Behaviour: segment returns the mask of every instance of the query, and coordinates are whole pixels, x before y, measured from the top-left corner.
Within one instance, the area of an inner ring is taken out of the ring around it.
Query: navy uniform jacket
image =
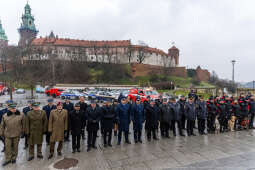
[[[2,118],[4,114],[8,112],[8,108],[7,108],[0,110],[0,124],[2,119]]]
[[[207,115],[208,115],[206,103],[204,100],[203,102],[199,101],[198,103],[197,116],[199,119],[205,119],[203,120],[207,119]]]
[[[28,106],[24,108],[23,107],[23,112],[25,116],[26,116],[29,111],[34,110]]]
[[[50,113],[51,111],[57,109],[56,105],[52,105],[52,106],[47,105],[43,107],[43,109],[46,113],[48,119],[49,121]]]
[[[144,106],[142,103],[138,105],[135,103],[134,103],[131,110],[131,119],[133,123],[133,126],[134,130],[142,130],[143,122],[145,121],[145,117]]]
[[[196,115],[197,117],[196,112],[196,106],[194,102],[190,104],[188,101],[185,105],[185,115],[187,120],[194,120],[192,121],[196,120]]]
[[[131,116],[130,118],[131,111],[130,104],[128,104],[128,103],[124,105],[122,103],[118,104],[116,111],[117,119],[119,126],[118,125],[119,131],[129,131],[129,127]]]
[[[170,103],[171,111],[172,112],[174,117],[173,120],[178,121],[180,121],[182,117],[181,107],[179,103],[175,103],[174,105],[174,103]]]

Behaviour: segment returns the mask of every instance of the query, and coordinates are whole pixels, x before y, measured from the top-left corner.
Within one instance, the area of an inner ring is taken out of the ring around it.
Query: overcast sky
[[[36,20],[35,23],[39,32],[39,36],[49,35],[51,30],[62,38],[69,38],[95,40],[120,40],[131,39],[133,43],[137,43],[138,40],[142,40],[152,47],[156,47],[162,49],[166,52],[171,46],[173,41],[180,50],[180,65],[194,68],[199,65],[203,68],[207,68],[210,72],[214,69],[221,78],[226,78],[231,79],[232,70],[231,59],[237,60],[236,67],[236,80],[241,81],[250,81],[255,79],[253,72],[255,61],[255,12],[254,8],[255,4],[255,0],[92,0],[30,0],[29,3]],[[0,6],[0,18],[5,29],[7,35],[11,44],[17,44],[19,37],[17,29],[20,26],[22,13],[24,13],[24,7],[27,0],[2,0]]]

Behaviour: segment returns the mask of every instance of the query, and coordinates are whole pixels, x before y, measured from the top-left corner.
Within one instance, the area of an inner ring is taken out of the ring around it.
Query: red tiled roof
[[[166,55],[165,56],[167,55],[164,51],[159,49],[146,46],[136,45],[132,45],[132,48],[136,49],[143,48],[148,52],[150,53],[154,53],[162,55]]]
[[[98,41],[80,40],[71,39],[55,38],[37,38],[32,41],[32,45],[50,45],[50,44],[58,46],[74,46],[91,47],[96,46],[101,47],[105,46],[118,47],[126,47],[131,45],[131,41],[129,40],[124,40],[102,41]]]

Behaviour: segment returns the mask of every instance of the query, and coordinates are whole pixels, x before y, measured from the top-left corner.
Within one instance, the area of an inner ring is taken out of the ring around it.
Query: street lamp
[[[234,74],[234,70],[235,72],[234,68],[236,61],[237,60],[233,60],[231,61],[232,63],[233,68],[232,73],[232,79],[233,83],[235,80],[234,77],[235,79]]]

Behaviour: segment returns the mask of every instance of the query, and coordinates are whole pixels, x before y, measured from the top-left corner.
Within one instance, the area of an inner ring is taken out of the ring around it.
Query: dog
[[[218,118],[219,117],[216,117],[215,122],[215,134],[219,134],[220,132],[220,124]]]
[[[228,122],[228,129],[233,132],[234,130],[235,123],[236,119],[236,116],[231,116],[231,118]]]

